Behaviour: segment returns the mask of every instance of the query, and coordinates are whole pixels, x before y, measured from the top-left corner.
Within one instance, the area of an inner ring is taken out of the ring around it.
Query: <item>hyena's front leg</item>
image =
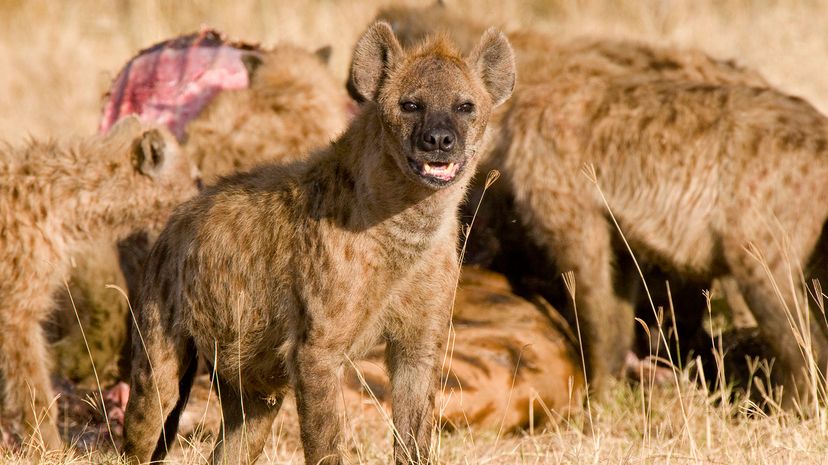
[[[9,316],[9,313],[0,312],[0,372],[0,387],[3,391],[0,395],[2,402],[0,414],[13,421],[21,421],[34,446],[42,446],[44,450],[53,450],[61,448],[62,444],[57,427],[58,414],[50,380],[47,345],[37,316],[38,312],[19,301],[17,316]],[[27,304],[38,304],[37,298]]]
[[[305,343],[296,348],[294,360],[294,385],[305,459],[305,464],[324,465],[338,465],[343,462],[338,447],[341,440],[341,424],[340,406],[338,402],[339,386],[337,373],[341,360],[327,348],[314,345],[310,343]],[[316,340],[320,338],[309,336],[307,340]]]
[[[423,343],[411,345],[399,340],[387,342],[387,355],[391,379],[393,418],[395,431],[394,440],[394,455],[396,464],[423,464],[430,463],[430,445],[434,419],[433,414],[435,396],[437,384],[437,375],[442,358],[435,356],[439,346],[433,340],[419,341]]]
[[[393,417],[395,430],[394,445],[395,464],[431,464],[430,447],[434,421],[434,403],[439,375],[444,357],[443,350],[447,339],[454,291],[453,283],[435,296],[433,286],[426,286],[426,291],[408,300],[412,305],[400,309],[402,325],[389,328],[387,335],[386,357],[391,380]],[[433,274],[440,276],[439,270]]]

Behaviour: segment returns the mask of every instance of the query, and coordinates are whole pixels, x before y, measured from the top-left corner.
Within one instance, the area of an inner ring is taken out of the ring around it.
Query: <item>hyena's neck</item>
[[[387,138],[374,106],[369,104],[353,122],[348,130],[336,144],[335,149],[345,168],[353,179],[354,187],[354,197],[352,205],[354,216],[363,220],[362,226],[366,228],[380,226],[401,233],[424,237],[433,236],[456,224],[458,206],[464,195],[469,176],[464,174],[464,180],[439,190],[433,190],[412,180],[396,162],[392,144],[388,143]]]
[[[82,164],[75,176],[68,176],[53,185],[52,197],[64,236],[73,244],[81,245],[91,240],[119,240],[138,230],[147,229],[159,229],[172,211],[175,205],[163,199],[177,197],[171,192],[164,192],[163,197],[147,194],[157,189],[151,180],[135,173],[133,168],[125,163],[108,163],[101,158],[97,163],[92,157],[88,157],[88,162]]]

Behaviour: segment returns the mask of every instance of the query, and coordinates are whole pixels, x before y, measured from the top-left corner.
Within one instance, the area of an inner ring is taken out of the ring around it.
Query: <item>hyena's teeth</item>
[[[442,164],[435,166],[428,163],[424,163],[424,169],[425,173],[443,179],[450,179],[454,177],[457,172],[458,166],[455,162],[451,162],[447,164]]]

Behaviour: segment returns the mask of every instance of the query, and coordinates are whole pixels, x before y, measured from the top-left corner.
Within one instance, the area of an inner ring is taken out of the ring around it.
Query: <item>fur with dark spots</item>
[[[125,422],[125,452],[132,461],[146,462],[162,436],[162,425],[176,422],[177,406],[186,395],[176,381],[184,369],[191,345],[204,355],[218,348],[215,370],[219,386],[234,386],[242,379],[241,393],[221,389],[226,435],[213,452],[214,462],[226,455],[253,462],[261,452],[285,390],[292,384],[296,396],[306,464],[342,464],[337,407],[337,373],[348,357],[359,356],[381,337],[386,343],[394,423],[400,435],[394,446],[395,463],[429,463],[432,409],[441,358],[436,347],[446,338],[457,271],[457,209],[475,167],[491,109],[509,97],[514,83],[514,64],[509,44],[503,35],[490,29],[467,57],[462,57],[446,39],[435,38],[411,50],[403,50],[386,23],[377,23],[368,29],[356,44],[351,70],[355,90],[366,99],[365,107],[339,139],[307,160],[289,164],[265,166],[223,179],[177,211],[159,238],[151,257],[164,259],[160,276],[173,276],[181,288],[173,290],[173,309],[161,305],[158,276],[145,274],[138,307],[138,323],[151,359],[159,394],[130,397]],[[407,143],[420,116],[403,113],[399,102],[404,96],[418,94],[425,107],[448,112],[461,98],[473,102],[476,113],[460,120],[451,160],[462,160],[464,169],[448,182],[439,183],[412,168],[408,160],[430,160],[433,154],[416,151]],[[132,385],[152,383],[148,362],[136,356],[133,363]],[[420,73],[435,61],[447,64],[441,73]],[[356,265],[344,257],[344,245],[352,246]],[[163,244],[170,249],[166,257],[154,257]],[[147,415],[142,421],[130,414],[140,409]],[[256,400],[277,397],[276,405]],[[193,261],[185,275],[180,264]],[[419,452],[409,461],[405,450]]]

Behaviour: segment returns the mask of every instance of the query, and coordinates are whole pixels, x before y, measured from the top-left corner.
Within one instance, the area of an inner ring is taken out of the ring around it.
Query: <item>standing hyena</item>
[[[560,268],[574,271],[577,284],[576,301],[592,361],[627,344],[619,334],[632,329],[632,315],[617,316],[622,303],[612,289],[612,239],[615,230],[599,192],[599,186],[633,250],[646,260],[683,275],[708,279],[726,274],[733,275],[787,379],[785,395],[787,406],[796,397],[815,393],[804,370],[818,377],[828,361],[828,340],[823,316],[800,284],[817,277],[826,282],[823,229],[828,215],[828,205],[818,200],[828,195],[828,120],[803,100],[763,88],[666,81],[627,80],[586,82],[562,79],[547,85],[530,87],[515,95],[512,109],[503,126],[514,135],[498,156],[513,185],[517,205],[533,237],[549,250]],[[594,166],[594,173],[583,174],[586,164]],[[527,127],[544,128],[536,132],[520,131]],[[611,367],[598,365],[607,376]],[[812,354],[817,365],[808,365]]]
[[[125,453],[141,462],[165,456],[193,379],[196,351],[215,360],[226,434],[213,452],[213,460],[252,461],[259,455],[289,383],[296,392],[305,457],[307,464],[341,463],[336,377],[345,359],[366,350],[380,337],[385,339],[392,382],[395,427],[400,434],[393,450],[398,463],[428,461],[435,383],[450,316],[451,301],[457,275],[457,209],[476,164],[490,111],[509,97],[516,79],[511,48],[503,35],[489,30],[467,59],[462,58],[444,38],[436,38],[411,51],[404,52],[386,23],[376,23],[358,40],[350,72],[355,90],[369,102],[340,139],[307,162],[269,166],[227,178],[179,210],[152,249],[139,298],[131,393],[125,420]]]
[[[6,421],[21,422],[46,448],[57,448],[61,444],[49,375],[47,349],[40,326],[53,306],[53,295],[68,276],[73,255],[91,243],[106,238],[114,240],[136,229],[153,224],[171,212],[173,207],[196,193],[196,170],[179,151],[176,141],[166,130],[149,128],[130,117],[115,127],[110,135],[94,137],[74,145],[34,142],[22,149],[3,148],[0,152],[0,243],[4,258],[0,262],[0,385],[2,389],[1,417]]]

